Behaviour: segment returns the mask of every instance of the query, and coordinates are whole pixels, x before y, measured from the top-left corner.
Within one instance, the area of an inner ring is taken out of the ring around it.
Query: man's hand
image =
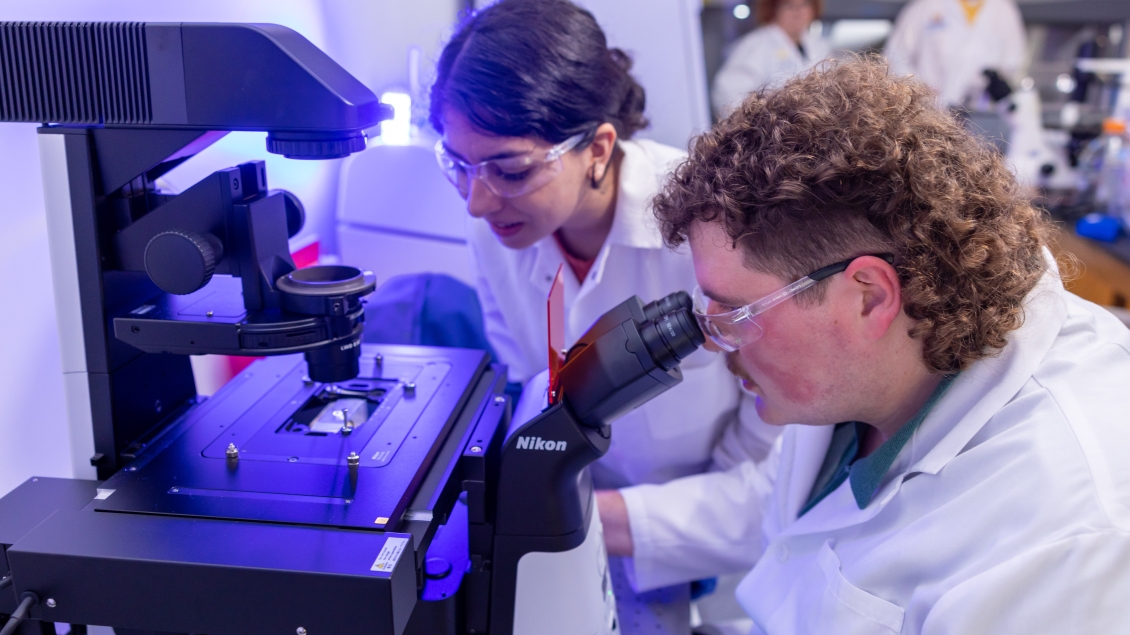
[[[608,554],[614,556],[633,556],[633,545],[628,514],[625,502],[618,490],[602,490],[596,492],[596,499],[603,528],[604,541]]]

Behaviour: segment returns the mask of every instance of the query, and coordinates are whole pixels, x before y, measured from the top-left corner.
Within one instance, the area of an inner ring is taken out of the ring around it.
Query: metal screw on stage
[[[230,460],[237,460],[239,457],[239,451],[234,443],[229,443],[229,444],[226,450],[226,457]]]
[[[359,466],[360,456],[355,452],[351,452],[347,457],[347,463],[350,468],[355,468]]]
[[[347,408],[342,408],[341,412],[343,421],[343,426],[340,433],[344,436],[350,435],[354,429],[354,426],[352,422],[349,417],[349,412]]]

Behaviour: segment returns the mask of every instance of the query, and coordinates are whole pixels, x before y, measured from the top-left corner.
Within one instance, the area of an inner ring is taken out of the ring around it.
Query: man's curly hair
[[[933,372],[956,372],[1006,346],[1006,334],[1022,325],[1024,300],[1047,268],[1042,249],[1047,237],[1047,220],[1022,197],[1002,155],[967,132],[951,115],[938,109],[931,89],[911,77],[894,77],[879,57],[830,62],[775,89],[755,93],[727,118],[693,142],[689,158],[679,166],[653,204],[665,240],[671,247],[683,243],[695,222],[719,222],[752,268],[791,282],[833,262],[868,254],[894,253],[906,315],[917,321],[909,335],[922,341],[925,365]],[[819,284],[802,302],[822,302],[823,287]]]

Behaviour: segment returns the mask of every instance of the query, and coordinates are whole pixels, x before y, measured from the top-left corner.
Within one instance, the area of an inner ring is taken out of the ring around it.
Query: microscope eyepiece
[[[643,311],[646,319],[650,321],[658,320],[663,316],[681,309],[685,309],[690,312],[693,308],[693,303],[690,295],[685,291],[678,291],[643,306]]]
[[[640,333],[647,350],[656,363],[666,371],[675,367],[684,359],[705,343],[705,337],[697,323],[687,308],[680,307],[676,310],[665,314],[641,327]],[[679,292],[686,296],[685,292]]]

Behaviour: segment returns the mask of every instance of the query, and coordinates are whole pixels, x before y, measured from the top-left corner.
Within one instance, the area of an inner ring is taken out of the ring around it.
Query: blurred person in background
[[[884,51],[894,73],[915,75],[939,94],[939,106],[975,109],[990,81],[987,70],[1015,86],[1025,61],[1026,37],[1022,20],[1014,0],[912,0],[899,13]]]
[[[648,208],[672,166],[685,158],[684,151],[632,136],[646,126],[644,90],[630,74],[631,60],[622,50],[608,47],[605,35],[591,14],[565,0],[503,0],[469,16],[442,50],[431,95],[430,121],[442,137],[435,150],[441,168],[466,201],[470,220],[468,239],[488,339],[514,381],[527,382],[547,369],[546,298],[559,267],[564,267],[566,349],[600,316],[634,294],[647,302],[696,285],[689,250],[667,250]],[[728,372],[723,357],[701,349],[681,364],[684,382],[615,422],[610,451],[591,468],[595,485],[604,488],[661,483],[711,469],[727,469],[746,460],[765,457],[778,431],[759,421],[753,401]],[[633,522],[646,527],[645,511],[630,508]],[[677,500],[655,513],[680,513]],[[532,382],[522,399],[542,399],[540,389],[535,395]]]
[[[750,93],[765,87],[778,86],[797,74],[810,68],[830,54],[831,48],[829,41],[809,28],[822,12],[822,0],[759,0],[756,7],[758,24],[762,26],[738,40],[715,78],[711,97],[714,110],[719,117],[724,117]]]

